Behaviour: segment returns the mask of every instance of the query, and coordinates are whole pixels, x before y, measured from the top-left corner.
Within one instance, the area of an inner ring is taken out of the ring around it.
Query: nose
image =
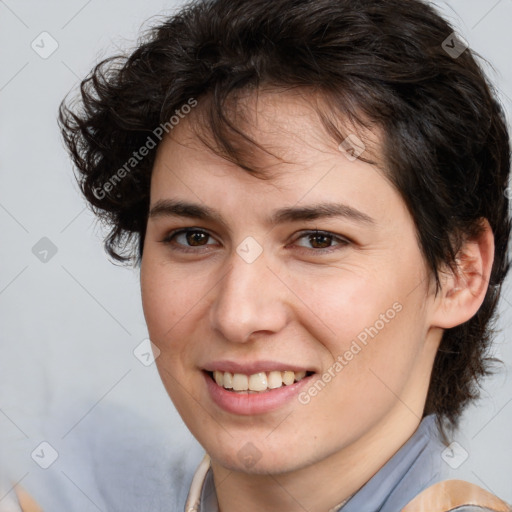
[[[226,266],[227,270],[216,289],[212,305],[210,309],[210,326],[226,340],[237,343],[245,343],[258,334],[264,334],[268,335],[279,332],[285,327],[290,317],[290,310],[287,301],[287,289],[276,275],[276,271],[268,267],[265,251],[252,263],[248,263],[234,251]]]

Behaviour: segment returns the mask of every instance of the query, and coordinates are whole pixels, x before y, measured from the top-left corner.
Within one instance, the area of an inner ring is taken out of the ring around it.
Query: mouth
[[[301,391],[310,384],[318,373],[316,369],[310,367],[295,365],[289,362],[272,360],[255,360],[249,361],[217,360],[202,368],[208,399],[225,412],[237,415],[244,415],[248,416],[269,413],[286,408],[296,407],[301,402],[296,400]]]
[[[229,392],[237,394],[261,394],[268,393],[274,390],[292,385],[314,374],[312,371],[294,371],[285,369],[281,371],[277,370],[258,372],[250,375],[220,371],[205,371],[208,377],[220,387]]]

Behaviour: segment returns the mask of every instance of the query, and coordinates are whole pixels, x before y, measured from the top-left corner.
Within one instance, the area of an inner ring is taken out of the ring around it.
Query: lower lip
[[[309,383],[314,374],[304,378],[297,382],[288,386],[284,385],[279,388],[274,389],[263,392],[254,393],[232,392],[216,384],[208,372],[203,372],[208,390],[214,403],[224,410],[231,413],[242,415],[249,415],[260,414],[270,412],[278,409],[288,402],[297,397],[301,389]]]

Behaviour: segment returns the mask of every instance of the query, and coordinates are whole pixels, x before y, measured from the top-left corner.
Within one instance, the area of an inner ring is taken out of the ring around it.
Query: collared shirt
[[[389,461],[358,491],[343,504],[338,512],[398,512],[421,491],[433,484],[446,478],[447,469],[441,455],[446,446],[442,443],[434,415],[430,415],[424,418],[415,432],[411,437]],[[198,512],[219,512],[211,467],[205,478],[201,493],[201,504]],[[459,507],[456,512],[480,512],[486,510],[479,507]]]
[[[78,512],[84,510],[84,502],[92,501],[91,509],[107,511],[120,510],[127,512],[183,512],[192,476],[203,451],[201,446],[187,440],[185,444],[170,443],[168,452],[162,449],[161,445],[148,442],[141,451],[138,442],[132,442],[130,435],[139,435],[139,430],[122,430],[127,419],[119,413],[111,436],[103,429],[86,429],[94,437],[88,444],[81,438],[76,440],[77,446],[68,445],[68,459],[62,459],[61,466],[42,472],[34,472],[38,477],[30,481],[25,480],[26,488],[39,503],[45,512],[60,511]],[[446,479],[448,469],[440,455],[445,448],[439,437],[433,416],[425,418],[409,441],[341,508],[339,512],[397,512],[420,491],[438,481]],[[19,476],[2,479],[0,474],[0,512],[21,512],[14,491],[8,492]],[[200,512],[219,512],[212,474],[209,470],[201,488],[202,504]],[[64,473],[72,475],[73,481],[87,492],[87,498],[71,484]],[[481,507],[459,507],[456,512],[483,512]],[[106,423],[101,414],[97,419],[99,426]],[[141,429],[147,424],[141,422]],[[162,433],[155,431],[155,436]]]

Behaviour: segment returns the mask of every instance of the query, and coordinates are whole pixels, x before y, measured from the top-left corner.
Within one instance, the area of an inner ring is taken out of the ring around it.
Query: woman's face
[[[440,332],[430,326],[436,300],[429,294],[426,267],[419,248],[411,216],[399,194],[376,167],[340,150],[322,129],[319,120],[303,96],[267,93],[248,101],[248,106],[257,109],[248,133],[285,162],[262,152],[260,162],[272,176],[268,181],[261,180],[208,150],[197,138],[187,118],[183,119],[159,148],[152,176],[150,209],[141,268],[143,306],[151,340],[162,351],[156,362],[164,385],[187,426],[216,463],[231,469],[257,473],[293,471],[355,449],[395,428],[414,428],[420,421]]]

